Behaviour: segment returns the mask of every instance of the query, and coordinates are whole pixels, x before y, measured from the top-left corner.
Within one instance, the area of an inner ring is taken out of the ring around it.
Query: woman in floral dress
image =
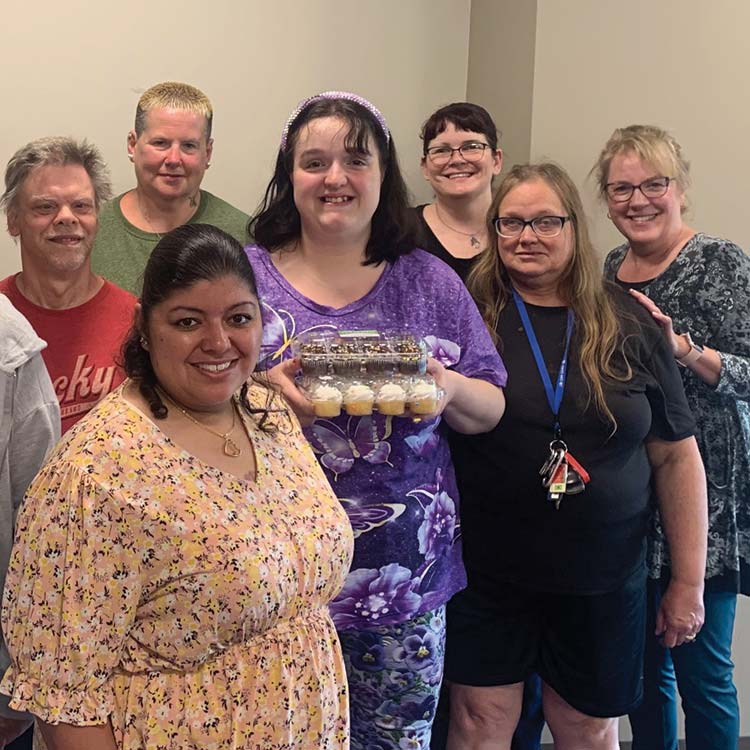
[[[130,378],[69,432],[30,487],[20,519],[6,587],[2,623],[12,661],[0,688],[11,696],[10,706],[36,714],[49,748],[112,750],[344,749],[348,747],[348,704],[342,652],[326,605],[341,589],[351,558],[352,529],[292,415],[269,385],[252,379],[262,336],[260,309],[252,271],[239,243],[218,229],[198,223],[165,234],[149,260],[135,326],[125,346],[125,367]]]

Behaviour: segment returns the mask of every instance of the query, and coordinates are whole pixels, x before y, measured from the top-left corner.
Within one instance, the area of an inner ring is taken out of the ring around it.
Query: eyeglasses
[[[568,216],[558,216],[544,215],[527,221],[519,218],[511,217],[498,217],[493,220],[493,224],[498,235],[507,238],[517,238],[522,234],[526,226],[530,226],[537,236],[548,238],[558,236],[561,232],[566,222],[572,219]]]
[[[670,182],[675,178],[659,176],[644,181],[637,185],[623,182],[606,183],[605,188],[606,192],[609,199],[615,202],[625,202],[631,199],[636,189],[640,191],[646,198],[657,198],[665,195],[668,190]]]
[[[482,159],[485,150],[489,148],[489,144],[480,142],[471,141],[467,142],[456,148],[452,148],[448,146],[435,146],[427,149],[426,153],[431,162],[437,166],[442,166],[446,164],[451,160],[454,153],[458,152],[464,160],[471,162],[476,162]]]

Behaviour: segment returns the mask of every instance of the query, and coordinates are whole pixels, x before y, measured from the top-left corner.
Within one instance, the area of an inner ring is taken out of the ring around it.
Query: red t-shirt
[[[136,297],[106,280],[97,294],[82,305],[60,310],[40,307],[23,296],[17,288],[14,275],[0,281],[0,291],[6,295],[17,310],[26,317],[36,332],[48,344],[42,354],[60,404],[62,429],[63,434],[100,400],[124,380],[124,371],[114,363],[119,362],[121,345],[132,324]]]

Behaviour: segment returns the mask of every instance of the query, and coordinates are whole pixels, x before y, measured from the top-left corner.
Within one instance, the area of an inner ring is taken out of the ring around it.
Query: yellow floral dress
[[[244,481],[210,467],[175,445],[154,423],[124,399],[120,387],[67,434],[30,488],[21,514],[6,586],[2,626],[13,660],[0,689],[11,696],[11,707],[31,712],[47,722],[87,725],[111,722],[118,747],[126,750],[315,749],[341,750],[348,747],[348,701],[343,659],[326,604],[340,591],[351,560],[353,532],[293,416],[271,414],[282,430],[273,435],[260,431],[252,418],[244,418],[256,454],[257,480]],[[254,385],[250,390],[251,403],[264,405],[267,391]]]

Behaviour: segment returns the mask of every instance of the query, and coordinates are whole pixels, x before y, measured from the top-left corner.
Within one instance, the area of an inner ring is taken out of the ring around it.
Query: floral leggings
[[[442,680],[445,642],[445,606],[425,613],[403,623],[364,629],[339,630],[350,688],[351,750],[429,750],[431,730]]]

